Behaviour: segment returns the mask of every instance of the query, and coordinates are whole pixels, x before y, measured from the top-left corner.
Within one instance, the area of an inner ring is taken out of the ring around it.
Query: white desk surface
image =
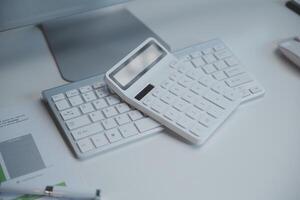
[[[285,7],[284,2],[279,0],[241,1],[220,0],[210,1],[189,0],[181,1],[168,0],[156,1],[138,1],[129,3],[128,8],[171,45],[173,49],[181,48],[191,44],[217,37],[222,39],[233,51],[249,71],[253,73],[266,89],[266,94],[263,98],[241,106],[237,111],[202,148],[194,148],[167,134],[160,134],[83,162],[77,161],[80,172],[91,186],[101,186],[107,199],[154,200],[169,200],[196,199],[215,200],[224,199],[251,200],[266,199],[279,200],[286,199],[293,200],[300,199],[300,89],[300,70],[275,53],[277,41],[300,34],[300,17]],[[65,83],[61,78],[41,32],[37,28],[29,27],[0,33],[0,106],[10,106],[40,99],[40,91]]]

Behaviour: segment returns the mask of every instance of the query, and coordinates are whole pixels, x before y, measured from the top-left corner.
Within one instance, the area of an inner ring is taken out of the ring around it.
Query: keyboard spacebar
[[[153,129],[160,126],[160,124],[159,123],[155,121],[150,118],[142,118],[142,119],[135,121],[135,124],[139,131],[142,133],[149,130]]]

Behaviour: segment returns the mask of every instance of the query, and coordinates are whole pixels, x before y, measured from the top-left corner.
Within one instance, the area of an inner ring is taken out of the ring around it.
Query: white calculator
[[[145,41],[109,70],[106,74],[106,81],[109,87],[121,97],[126,102],[144,113],[182,137],[195,144],[203,144],[240,104],[241,98],[238,92],[223,84],[221,84],[210,76],[201,71],[195,69],[195,66],[188,60],[180,61],[157,41],[153,38],[150,38]]]

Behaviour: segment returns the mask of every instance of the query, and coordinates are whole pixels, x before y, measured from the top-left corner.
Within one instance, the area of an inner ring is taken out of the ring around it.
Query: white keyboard
[[[50,110],[62,134],[71,147],[77,158],[84,159],[115,148],[138,140],[157,133],[164,129],[158,123],[147,117],[138,111],[130,107],[108,90],[103,79],[103,75],[102,75],[43,91],[43,98]],[[244,101],[253,99],[264,94],[264,89],[258,82],[241,67],[239,62],[228,49],[220,40],[214,40],[198,44],[174,53],[184,60],[190,61],[194,67],[202,73],[209,74],[214,82],[219,81],[220,86],[215,85],[214,92],[222,92],[223,84],[238,89],[241,93]],[[209,110],[210,114],[205,117],[201,116],[197,116],[204,125],[208,125],[217,119],[213,116],[219,113],[211,108]],[[180,103],[174,103],[174,108],[177,107],[174,112],[180,112]],[[211,104],[210,98],[215,98],[215,96],[208,96],[203,99]],[[192,111],[187,114],[195,118],[197,114]],[[175,95],[174,93],[179,92],[174,88],[170,94]],[[199,103],[198,108],[203,111],[204,107]],[[167,95],[163,100],[168,101]],[[184,98],[191,98],[187,96]]]

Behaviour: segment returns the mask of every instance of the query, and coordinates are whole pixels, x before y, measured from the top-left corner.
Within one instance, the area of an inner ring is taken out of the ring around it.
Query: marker
[[[87,200],[101,200],[101,190],[99,189],[80,189],[74,188],[72,189],[67,187],[59,186],[51,186],[41,187],[19,186],[6,186],[0,185],[0,194],[3,193],[11,194],[24,195],[24,194],[31,195],[36,195],[52,197],[59,198],[69,198]]]

